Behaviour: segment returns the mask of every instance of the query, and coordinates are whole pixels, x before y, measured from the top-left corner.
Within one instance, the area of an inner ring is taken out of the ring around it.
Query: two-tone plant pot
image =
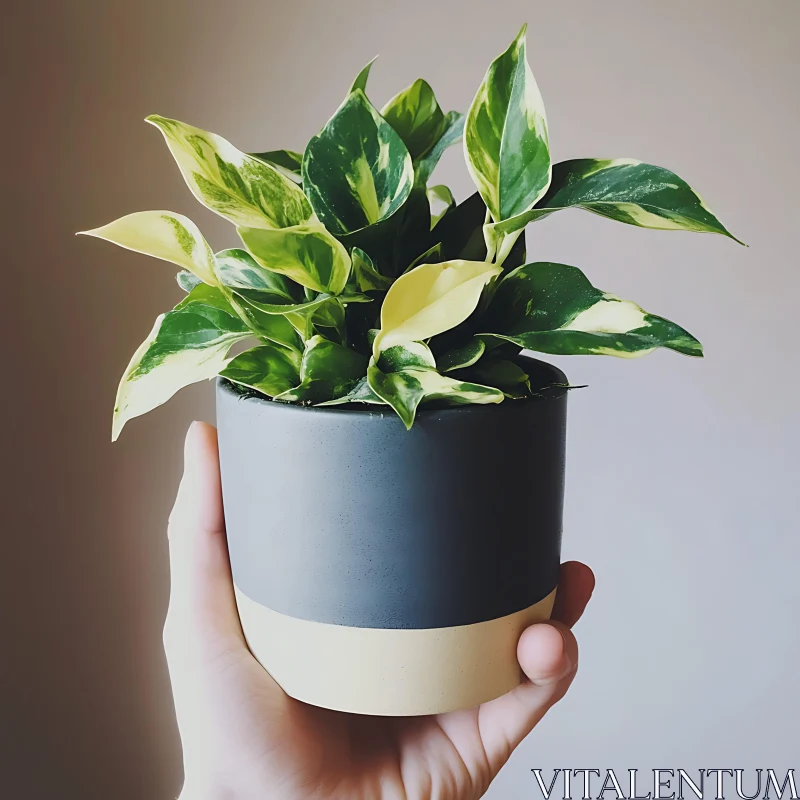
[[[217,387],[217,413],[227,535],[239,612],[249,649],[290,696],[321,707],[372,715],[421,715],[474,706],[511,690],[522,680],[516,654],[519,635],[530,624],[550,617],[559,573],[564,479],[566,403],[565,375],[549,364],[523,359],[539,385],[552,384],[531,399],[421,411],[410,432],[389,408],[298,407],[244,395],[222,380]]]

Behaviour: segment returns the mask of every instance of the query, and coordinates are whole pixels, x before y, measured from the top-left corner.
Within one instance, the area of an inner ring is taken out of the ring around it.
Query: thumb
[[[551,707],[563,697],[575,676],[578,660],[578,647],[574,636],[566,625],[553,621],[530,626],[521,636],[518,648],[518,658],[528,680],[507,694],[485,704],[480,709],[481,733],[489,762],[495,771],[507,760],[511,753],[533,729]]]
[[[168,659],[172,662],[185,654],[192,660],[219,653],[221,649],[245,646],[237,611],[226,542],[218,454],[216,429],[204,423],[194,421],[187,433],[184,452],[184,472],[169,522],[169,541],[171,586],[169,606],[165,623],[164,640]]]

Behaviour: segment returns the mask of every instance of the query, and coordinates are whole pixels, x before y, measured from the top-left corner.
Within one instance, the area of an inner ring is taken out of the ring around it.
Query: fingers
[[[572,628],[580,618],[594,590],[595,584],[595,578],[591,569],[585,564],[575,561],[570,561],[561,565],[559,584],[554,608],[550,618],[564,623],[567,627]]]
[[[518,660],[527,680],[513,691],[482,706],[479,711],[479,725],[481,737],[489,762],[494,770],[498,769],[553,705],[564,696],[574,677],[578,663],[578,645],[569,628],[581,616],[594,588],[594,576],[589,568],[577,562],[570,562],[562,566],[557,605],[558,619],[534,625],[524,631],[518,644]]]
[[[184,473],[169,523],[171,586],[170,600],[165,627],[165,646],[171,661],[185,654],[192,659],[222,647],[245,646],[236,607],[225,536],[216,430],[206,423],[194,422],[187,433],[184,454]]]

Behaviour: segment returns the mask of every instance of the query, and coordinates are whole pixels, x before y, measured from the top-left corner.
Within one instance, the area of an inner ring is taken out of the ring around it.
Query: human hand
[[[180,800],[314,800],[342,798],[349,800],[466,800],[482,796],[511,753],[566,691],[574,678],[578,661],[577,643],[570,629],[581,615],[595,586],[591,569],[575,561],[563,564],[553,621],[529,626],[520,639],[517,655],[528,680],[509,694],[475,708],[433,716],[405,718],[352,715],[311,706],[288,697],[249,652],[239,623],[227,551],[215,428],[195,422],[187,432],[184,475],[169,523],[171,588],[164,639],[184,757],[185,782]]]

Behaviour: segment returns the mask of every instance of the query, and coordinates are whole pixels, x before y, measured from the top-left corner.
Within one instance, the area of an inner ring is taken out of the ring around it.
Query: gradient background
[[[244,149],[301,148],[336,108],[356,71],[378,52],[369,92],[378,104],[419,76],[429,79],[444,107],[465,110],[488,65],[528,19],[530,59],[547,105],[554,157],[635,157],[672,168],[692,183],[750,250],[720,237],[639,230],[578,212],[560,214],[529,229],[529,255],[581,265],[598,285],[683,323],[707,346],[705,362],[662,351],[640,361],[576,357],[557,360],[574,382],[592,385],[570,397],[565,556],[584,559],[596,569],[599,589],[579,631],[583,668],[572,693],[516,753],[488,796],[512,800],[539,796],[530,768],[799,767],[798,484],[797,254],[798,110],[800,5],[795,0],[675,2],[435,2],[195,0],[44,0],[14,4],[3,16],[3,100],[5,285],[5,404],[0,659],[0,793],[9,798],[163,800],[177,796],[181,782],[180,750],[160,638],[168,590],[165,523],[179,475],[182,437],[191,418],[214,419],[211,386],[192,387],[167,406],[129,425],[116,447],[108,441],[116,380],[156,316],[181,297],[169,265],[72,234],[135,210],[166,208],[191,215],[217,249],[234,244],[232,227],[194,203],[157,132],[140,121],[149,112],[173,116],[222,134]],[[472,190],[459,150],[452,148],[437,174],[462,200]]]

